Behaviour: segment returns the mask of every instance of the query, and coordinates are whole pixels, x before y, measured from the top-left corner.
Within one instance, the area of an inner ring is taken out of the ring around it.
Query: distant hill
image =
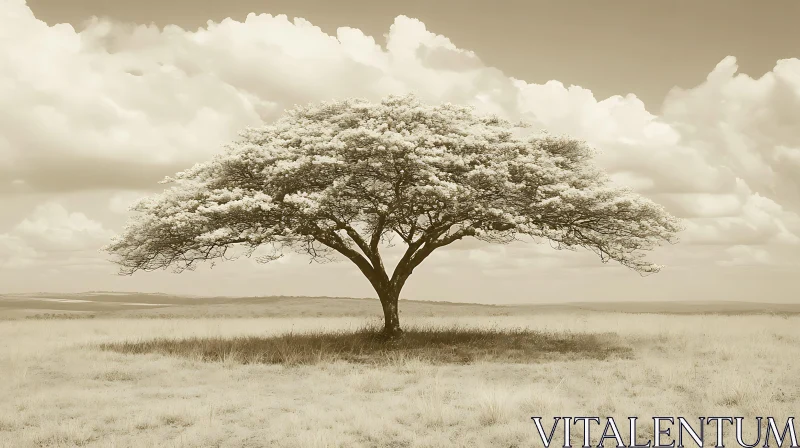
[[[201,297],[146,293],[107,292],[72,293],[0,294],[0,319],[61,317],[66,318],[116,317],[120,318],[209,317],[312,317],[381,316],[381,309],[377,299],[330,297],[300,297],[282,296],[260,297]],[[677,314],[800,314],[800,303],[788,304],[724,301],[624,302],[567,302],[559,304],[495,305],[465,303],[401,300],[401,313],[406,316],[495,316],[574,312],[578,313],[603,312]]]

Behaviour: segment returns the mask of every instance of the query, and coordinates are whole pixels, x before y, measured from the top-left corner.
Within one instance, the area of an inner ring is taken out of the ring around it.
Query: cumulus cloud
[[[22,237],[34,247],[45,250],[77,250],[92,246],[91,243],[104,240],[114,235],[101,224],[89,218],[85,214],[78,212],[69,212],[61,204],[50,202],[41,205],[36,208],[30,217],[23,219],[14,229],[14,233]]]
[[[18,268],[27,267],[38,262],[55,263],[71,262],[83,258],[97,259],[96,253],[98,248],[114,234],[100,223],[79,212],[70,212],[58,203],[48,202],[36,207],[32,213],[13,227],[10,231],[0,235],[0,265],[9,268],[14,267]]]
[[[377,99],[388,94],[414,92],[426,101],[472,104],[481,111],[524,120],[552,132],[574,134],[601,150],[598,161],[616,181],[660,202],[687,221],[686,251],[696,244],[739,247],[723,254],[726,260],[742,260],[747,247],[774,244],[794,245],[800,243],[800,131],[800,60],[780,60],[772,71],[757,80],[737,72],[735,57],[722,60],[701,84],[689,90],[675,89],[666,97],[661,115],[652,114],[634,94],[597,100],[590,90],[554,81],[538,85],[508,77],[496,68],[485,66],[477,55],[430,31],[418,20],[402,16],[395,18],[384,47],[355,28],[339,28],[333,37],[303,19],[251,14],[242,23],[228,19],[191,32],[175,26],[127,25],[92,18],[80,32],[65,24],[50,26],[36,19],[23,0],[8,0],[0,14],[0,98],[5,106],[0,112],[0,193],[84,191],[99,189],[121,190],[108,202],[108,209],[121,214],[135,197],[159,187],[155,181],[209,157],[244,127],[271,121],[293,104],[352,96]],[[4,252],[31,259],[26,247],[40,249],[36,244],[62,245],[107,233],[100,223],[52,204],[38,210],[0,240]],[[530,253],[495,255],[471,251],[472,263],[529,257]],[[508,269],[529,267],[522,262],[509,262]],[[753,249],[751,259],[769,260]],[[548,259],[542,264],[556,266],[561,262]]]
[[[773,70],[756,79],[739,73],[735,57],[727,57],[718,64],[701,85],[688,90],[674,89],[667,97],[664,103],[663,119],[682,134],[684,141],[718,166],[725,166],[743,180],[756,192],[779,202],[786,208],[795,212],[800,211],[800,135],[797,128],[800,117],[800,59],[779,60]]]

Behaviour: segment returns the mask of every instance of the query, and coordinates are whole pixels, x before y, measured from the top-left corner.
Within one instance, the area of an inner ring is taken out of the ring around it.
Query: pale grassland
[[[123,354],[92,348],[99,343],[165,337],[224,337],[274,334],[322,329],[358,329],[364,325],[364,318],[226,319],[154,319],[24,320],[0,322],[0,447],[56,446],[127,447],[259,447],[263,446],[294,447],[486,447],[542,446],[530,417],[542,415],[549,426],[551,416],[615,416],[627,441],[626,417],[679,416],[771,416],[784,419],[800,410],[800,317],[760,316],[677,316],[600,313],[586,315],[566,313],[516,317],[414,318],[403,323],[531,328],[543,331],[582,333],[618,333],[621,342],[632,349],[632,356],[603,359],[558,359],[530,364],[475,363],[435,365],[401,354],[384,366],[353,364],[340,361],[310,365],[241,364],[233,357],[214,362],[152,354]],[[575,426],[573,445],[580,446],[581,431]],[[653,430],[643,425],[643,436]]]

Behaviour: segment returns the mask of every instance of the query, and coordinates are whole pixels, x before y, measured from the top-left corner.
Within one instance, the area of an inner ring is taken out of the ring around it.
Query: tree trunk
[[[402,329],[400,328],[399,319],[398,307],[399,291],[387,291],[378,291],[379,296],[384,312],[385,324],[383,332],[385,336],[392,338],[399,337],[402,333]]]

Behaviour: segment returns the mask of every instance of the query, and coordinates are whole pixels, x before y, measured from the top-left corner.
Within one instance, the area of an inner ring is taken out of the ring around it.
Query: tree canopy
[[[243,246],[249,255],[262,246],[271,250],[259,260],[270,261],[291,249],[308,255],[312,260],[327,261],[337,254],[353,262],[375,288],[386,312],[396,313],[399,293],[409,276],[435,249],[469,237],[492,243],[508,243],[526,236],[566,249],[585,248],[596,252],[602,261],[614,260],[640,273],[656,272],[662,267],[648,261],[643,253],[664,242],[674,242],[681,223],[655,203],[611,182],[608,176],[592,163],[593,149],[578,139],[544,133],[521,137],[514,131],[520,126],[498,117],[478,115],[472,108],[448,104],[426,105],[413,96],[391,96],[378,103],[352,99],[296,107],[272,124],[246,130],[217,156],[165,180],[174,185],[162,193],[143,199],[131,209],[138,213],[107,247],[125,274],[171,267],[178,271],[194,268],[198,262],[226,257],[233,246]],[[380,250],[388,238],[399,238],[407,249],[392,273],[387,271]],[[387,331],[398,331],[400,325],[387,317]]]

